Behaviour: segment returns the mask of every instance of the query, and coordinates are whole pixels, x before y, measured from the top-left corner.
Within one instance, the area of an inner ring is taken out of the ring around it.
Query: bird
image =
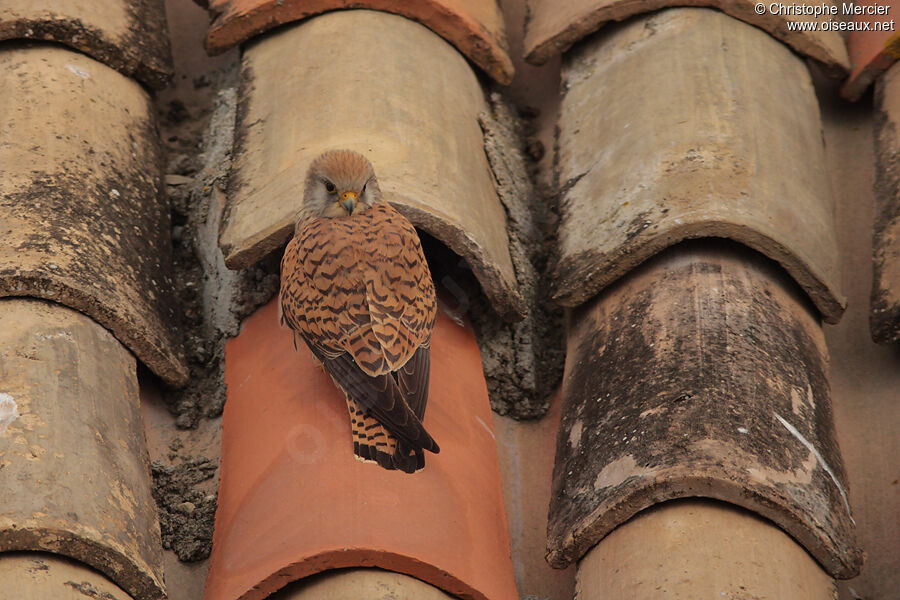
[[[437,311],[435,288],[418,234],[412,224],[383,198],[372,164],[362,154],[348,150],[329,150],[314,158],[307,172],[302,204],[295,221],[294,235],[286,247],[281,264],[280,311],[282,324],[293,330],[295,349],[300,338],[345,396],[350,416],[355,458],[377,464],[385,469],[413,473],[424,468],[424,450],[437,454],[441,449],[423,425],[428,396],[430,373],[430,344]]]

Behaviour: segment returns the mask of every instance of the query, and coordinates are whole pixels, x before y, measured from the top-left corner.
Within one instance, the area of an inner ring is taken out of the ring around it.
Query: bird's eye
[[[336,187],[333,183],[329,181],[325,181],[325,185],[326,189],[329,193],[333,193],[336,191]]]

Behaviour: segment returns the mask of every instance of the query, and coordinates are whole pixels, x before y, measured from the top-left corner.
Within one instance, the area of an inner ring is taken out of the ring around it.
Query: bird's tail
[[[424,468],[424,450],[420,448],[415,448],[402,441],[398,440],[391,435],[379,424],[373,420],[367,423],[368,419],[358,417],[357,422],[351,424],[354,443],[353,451],[356,457],[364,462],[373,462],[388,470],[399,470],[409,474],[414,473]]]
[[[354,402],[348,398],[347,401],[351,419],[351,430],[353,442],[353,452],[356,457],[364,462],[374,462],[387,469],[394,469],[392,457],[396,449],[396,439],[388,433],[378,421],[368,415]]]
[[[424,450],[421,448],[412,448],[402,441],[398,441],[392,459],[392,467],[407,473],[414,473],[424,468],[425,464],[424,455]]]
[[[379,422],[368,415],[353,403],[348,402],[351,414],[351,430],[353,441],[353,451],[356,457],[364,462],[373,462],[388,470],[398,470],[408,473],[414,473],[424,468],[424,449],[420,447],[415,447],[402,440],[398,440],[385,429]]]

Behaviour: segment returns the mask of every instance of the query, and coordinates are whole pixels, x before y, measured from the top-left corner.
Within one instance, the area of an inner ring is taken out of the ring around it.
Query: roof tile
[[[41,550],[70,556],[102,572],[137,600],[160,600],[165,597],[160,536],[155,505],[151,496],[148,456],[140,412],[135,358],[109,332],[86,316],[62,306],[30,299],[1,299],[0,304],[0,393],[15,405],[14,417],[0,440],[0,550]]]
[[[787,21],[811,21],[820,22],[828,17],[807,15],[792,16],[766,8],[759,15],[757,0],[620,0],[572,0],[561,3],[554,0],[528,0],[531,18],[527,24],[525,50],[529,63],[544,64],[550,57],[563,52],[610,21],[621,21],[631,17],[675,6],[712,7],[766,31],[789,46],[797,53],[815,59],[834,72],[845,73],[849,68],[849,61],[841,32],[820,29],[799,31],[788,27]],[[824,5],[839,6],[839,2],[825,0]]]
[[[89,0],[77,2],[60,2],[56,0],[4,0],[0,5],[0,40],[25,39],[55,41],[85,53],[106,65],[157,89],[163,88],[172,76],[173,69],[163,0]]]
[[[248,47],[244,53],[234,163],[219,242],[229,268],[244,268],[285,243],[293,232],[293,221],[301,203],[306,171],[313,158],[326,149],[347,148],[362,152],[373,162],[384,196],[418,227],[430,233],[468,261],[497,313],[508,320],[520,319],[526,312],[509,252],[505,210],[497,196],[477,116],[489,110],[476,76],[458,53],[426,28],[401,17],[373,11],[340,11],[279,31]],[[345,44],[345,31],[355,31],[353,44]]]
[[[900,127],[900,67],[894,65],[876,83],[876,108],[880,113],[880,118],[876,120],[875,134],[876,181],[874,186],[877,208],[874,226],[873,276],[871,302],[870,325],[873,339],[878,343],[900,342],[900,168],[900,137],[897,132]]]
[[[597,600],[611,598],[630,598],[634,600],[647,600],[654,597],[683,598],[707,598],[821,600],[835,597],[835,582],[804,549],[772,523],[749,512],[727,504],[705,500],[683,500],[664,504],[638,514],[623,527],[618,528],[590,551],[579,563],[577,600]]]
[[[516,597],[490,408],[475,337],[440,311],[431,344],[431,388],[425,425],[441,446],[440,454],[428,456],[425,469],[411,476],[354,460],[345,398],[322,370],[314,365],[306,347],[295,353],[290,332],[278,325],[277,301],[273,301],[246,320],[239,336],[228,341],[226,349],[226,381],[229,392],[223,419],[223,444],[218,507],[205,600],[258,600],[296,579],[330,569],[367,566],[409,574],[453,594],[472,599],[512,600]]]
[[[664,248],[686,238],[725,237],[740,241],[779,262],[805,289],[828,322],[837,322],[843,311],[833,199],[825,164],[818,104],[806,65],[786,48],[761,31],[711,9],[684,8],[668,10],[624,24],[593,39],[564,57],[564,90],[559,127],[559,171],[564,187],[555,298],[567,307],[580,304],[621,275]]]
[[[352,598],[370,598],[375,592],[391,600],[453,600],[446,593],[422,581],[402,574],[371,568],[361,568],[326,572],[292,584],[271,596],[268,600],[342,600]]]
[[[398,14],[421,23],[451,43],[463,54],[501,84],[510,84],[515,69],[509,56],[503,15],[495,0],[359,0],[351,2],[344,0],[210,0],[209,10],[215,17],[210,27],[206,45],[209,53],[218,54],[261,33],[277,26],[329,11],[348,8],[378,10]],[[349,29],[351,44],[358,44],[360,31]],[[348,41],[348,36],[344,35],[337,39]]]
[[[893,29],[877,30],[852,30],[847,36],[847,43],[851,67],[851,71],[841,90],[841,96],[853,101],[858,100],[878,76],[892,65],[900,54],[900,37],[894,25]],[[860,8],[880,6],[890,8],[886,14],[860,14],[853,17],[853,23],[870,23],[872,28],[877,23],[892,23],[897,17],[894,0],[859,0],[853,3]]]
[[[850,513],[847,482],[833,424],[827,350],[819,318],[795,283],[774,264],[742,246],[728,242],[704,240],[682,244],[644,264],[573,314],[569,332],[562,416],[558,437],[548,531],[550,563],[560,567],[581,558],[592,545],[644,508],[669,499],[699,496],[735,503],[768,518],[790,534],[834,577],[847,578],[857,575],[863,562]]]
[[[0,182],[0,296],[33,296],[55,301],[86,313],[108,328],[159,376],[171,384],[184,384],[188,372],[174,325],[179,321],[171,299],[169,206],[161,192],[162,157],[155,122],[155,109],[141,85],[85,55],[56,46],[41,44],[6,44],[0,54],[0,105],[6,123],[0,132],[0,161],[4,172]]]
[[[0,556],[0,589],[3,589],[4,597],[19,600],[84,600],[88,598],[95,598],[99,600],[133,600],[125,592],[102,575],[84,564],[55,554],[36,552],[2,552]]]

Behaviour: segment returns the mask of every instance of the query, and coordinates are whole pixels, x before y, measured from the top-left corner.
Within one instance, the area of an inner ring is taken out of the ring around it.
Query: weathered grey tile
[[[4,0],[0,5],[0,40],[25,39],[54,41],[85,53],[112,68],[137,79],[148,86],[159,89],[164,87],[172,76],[173,70],[164,4],[164,0],[90,0],[70,1],[48,0]]]
[[[151,369],[170,384],[184,384],[188,372],[178,336],[179,319],[172,302],[170,221],[169,207],[161,189],[162,156],[155,121],[155,109],[139,83],[82,54],[53,45],[7,43],[0,51],[0,163],[3,173],[0,179],[0,296],[32,296],[52,300],[82,311],[109,329]]]
[[[898,130],[900,119],[900,68],[894,66],[876,82],[876,108],[878,115],[875,128],[876,168],[875,190],[877,206],[873,245],[874,252],[870,323],[872,337],[876,342],[885,343],[900,341],[900,136]]]
[[[827,349],[818,315],[796,284],[774,263],[741,245],[723,241],[704,240],[684,243],[650,260],[572,314],[548,528],[549,560],[558,567],[580,558],[592,545],[644,508],[669,499],[701,496],[735,503],[770,519],[796,539],[833,576],[846,579],[859,573],[862,559],[850,513],[847,482],[833,424]]]
[[[560,184],[563,190],[555,298],[563,305],[576,306],[655,253],[685,238],[720,237],[738,240],[779,262],[807,292],[828,322],[837,322],[843,311],[832,193],[825,163],[818,103],[804,62],[765,33],[714,10],[687,8],[671,9],[618,26],[600,34],[567,55],[564,67],[565,96],[561,107],[558,164]]]
[[[554,0],[527,0],[531,17],[526,26],[525,52],[530,63],[543,64],[553,56],[563,52],[610,21],[622,21],[634,16],[676,6],[711,7],[762,29],[786,44],[799,54],[817,60],[835,74],[844,74],[849,68],[849,60],[843,38],[839,31],[825,30],[819,25],[815,31],[788,27],[788,21],[821,23],[832,20],[840,21],[840,16],[788,15],[789,7],[776,12],[771,10],[772,2],[764,2],[762,15],[758,10],[759,3],[755,0],[640,0],[569,0],[565,2]],[[841,2],[826,0],[821,5],[837,7],[840,14]],[[791,3],[779,3],[783,6],[799,6]]]

